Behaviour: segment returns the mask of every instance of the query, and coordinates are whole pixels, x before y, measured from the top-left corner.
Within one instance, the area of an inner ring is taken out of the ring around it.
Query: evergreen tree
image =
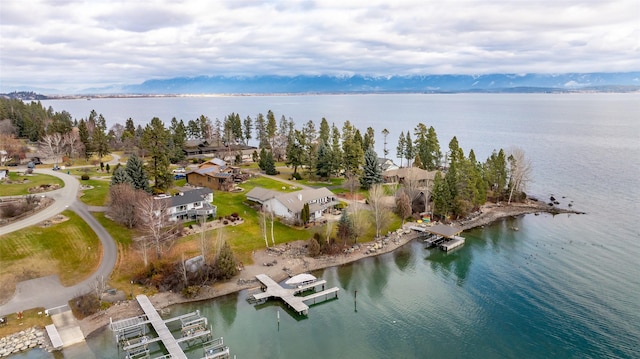
[[[256,119],[255,124],[256,139],[257,139],[259,143],[258,148],[268,148],[269,144],[266,129],[266,122],[263,114],[259,113]]]
[[[132,184],[133,182],[132,180],[125,169],[121,166],[117,166],[113,173],[111,180],[111,185],[115,185],[123,183]]]
[[[86,161],[92,156],[93,152],[93,147],[89,131],[85,119],[80,119],[78,126],[78,132],[80,141],[83,145],[83,154]]]
[[[272,152],[268,151],[266,154],[265,165],[265,173],[268,175],[276,175],[277,173],[276,166],[275,168],[275,163]]]
[[[402,162],[405,155],[406,139],[405,141],[404,131],[401,131],[401,133],[399,137],[397,146],[396,150],[396,154],[397,158],[401,160],[401,168],[402,166]]]
[[[245,145],[248,145],[249,140],[252,138],[253,124],[252,120],[250,116],[248,116],[244,119],[243,123],[244,137],[244,141]]]
[[[389,133],[388,129],[384,128],[381,133],[382,133],[383,137],[383,151],[384,159],[387,159],[388,154],[389,156],[389,151],[387,148],[387,137],[389,134]]]
[[[267,118],[266,127],[265,127],[267,139],[268,140],[269,148],[273,148],[275,138],[277,131],[277,125],[274,114],[271,110],[269,110],[266,116]]]
[[[336,125],[332,123],[331,140],[331,160],[332,168],[331,173],[334,175],[338,175],[343,168],[343,155],[340,140],[340,132]]]
[[[170,140],[168,148],[169,154],[169,159],[171,163],[177,163],[183,161],[186,157],[183,149],[186,143],[187,133],[183,120],[178,121],[175,117],[173,117],[170,124],[169,133],[169,138]]]
[[[303,207],[301,211],[301,220],[303,224],[305,224],[309,223],[310,219],[310,209],[308,203],[304,203]]]
[[[108,140],[106,133],[106,127],[107,129],[106,121],[102,114],[100,114],[95,121],[95,127],[92,136],[92,141],[93,149],[100,159],[109,153]]]
[[[149,184],[149,180],[144,170],[143,161],[137,155],[133,154],[129,157],[126,166],[126,173],[130,179],[132,184],[135,189],[139,189],[143,190],[148,193],[151,193],[151,189]]]
[[[353,223],[351,219],[346,210],[343,210],[337,226],[337,237],[342,240],[345,244],[351,239],[355,238],[355,232]]]
[[[411,161],[415,156],[415,152],[410,134],[411,133],[407,132],[405,138],[404,155],[407,160],[407,166],[411,166]]]
[[[435,130],[432,125],[428,130],[427,135],[426,144],[427,142],[427,157],[423,161],[424,166],[426,170],[432,171],[437,169],[440,167],[440,163],[442,156],[440,147],[439,142]]]
[[[318,152],[316,166],[316,175],[323,179],[329,178],[331,175],[333,166],[332,165],[332,161],[331,150],[325,142],[321,142],[318,148]]]
[[[329,143],[330,141],[331,129],[326,118],[323,117],[321,120],[318,138],[319,142]]]
[[[373,147],[369,147],[369,149],[365,152],[364,159],[363,173],[360,179],[361,187],[368,190],[372,186],[383,182],[382,177],[382,172],[380,167],[378,163],[378,158],[377,154],[373,149]]]
[[[233,277],[238,273],[237,262],[234,255],[232,250],[228,243],[225,240],[216,260],[215,267],[216,277],[220,279],[227,280]]]
[[[290,135],[286,152],[286,160],[285,164],[293,168],[294,170],[293,174],[296,175],[298,167],[304,165],[307,154],[305,151],[305,146],[303,134],[300,131],[296,130]]]
[[[166,190],[171,186],[173,179],[169,170],[170,162],[169,163],[168,150],[169,136],[168,132],[165,128],[163,122],[155,116],[145,128],[142,143],[148,154],[151,158],[151,162],[149,165],[149,170],[154,179],[155,187],[161,190]]]
[[[372,127],[368,127],[363,139],[362,147],[364,152],[366,152],[368,148],[373,147],[374,147],[375,143],[375,141],[374,137],[375,133]]]

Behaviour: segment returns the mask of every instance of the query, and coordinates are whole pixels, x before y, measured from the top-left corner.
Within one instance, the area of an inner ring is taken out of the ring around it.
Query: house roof
[[[284,193],[277,196],[275,199],[279,201],[293,213],[297,213],[301,211],[305,203],[322,198],[329,197],[333,198],[334,194],[323,186],[322,188],[313,189],[309,189],[288,193]],[[310,205],[310,211],[315,211],[321,209],[320,204],[314,203]]]
[[[434,234],[442,236],[448,238],[452,237],[462,232],[463,230],[461,227],[445,225],[441,224],[437,224],[435,225],[430,227],[426,227],[426,231],[430,232]]]
[[[434,180],[436,171],[428,171],[415,167],[405,167],[394,170],[383,171],[383,177],[396,177],[403,178],[407,180]]]
[[[284,193],[259,187],[256,187],[246,194],[247,199],[257,202],[262,203],[271,199],[275,199],[284,205],[289,210],[294,213],[297,213],[301,211],[305,203],[327,197],[332,198],[335,196],[331,191],[324,187],[315,189],[306,189],[294,192]],[[322,204],[315,202],[317,203],[310,203],[309,207],[312,212],[323,209],[326,204]]]
[[[255,187],[246,194],[247,199],[252,201],[261,203],[272,198],[276,197],[280,192],[275,191],[260,187]]]
[[[178,195],[159,199],[160,200],[167,201],[167,206],[174,207],[188,204],[203,201],[203,197],[212,194],[212,190],[208,188],[199,188],[193,190],[182,192]]]

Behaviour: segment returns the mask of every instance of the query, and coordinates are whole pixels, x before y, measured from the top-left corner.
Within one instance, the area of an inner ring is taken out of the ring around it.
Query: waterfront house
[[[324,187],[315,189],[306,189],[294,192],[285,193],[269,190],[264,188],[256,187],[247,193],[247,200],[254,202],[259,203],[264,211],[272,211],[277,216],[289,220],[299,220],[301,217],[301,213],[305,203],[309,205],[310,216],[310,220],[313,221],[320,219],[325,212],[333,208],[337,203],[335,196],[331,191]]]

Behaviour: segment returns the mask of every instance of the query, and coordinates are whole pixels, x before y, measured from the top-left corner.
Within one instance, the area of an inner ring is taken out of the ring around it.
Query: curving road
[[[87,206],[76,198],[80,187],[78,180],[74,177],[63,173],[46,169],[37,169],[33,172],[51,175],[62,179],[66,185],[61,189],[46,193],[47,197],[53,198],[55,202],[47,208],[25,219],[0,228],[0,235],[7,234],[39,223],[67,209],[71,209],[81,217],[93,230],[101,241],[103,253],[101,261],[97,271],[80,283],[69,287],[63,287],[56,275],[39,278],[18,283],[16,287],[16,291],[11,300],[4,304],[0,305],[0,316],[2,316],[24,310],[38,307],[51,308],[66,304],[70,299],[94,290],[97,280],[107,279],[115,266],[117,255],[117,250],[114,240],[100,223],[90,213]]]

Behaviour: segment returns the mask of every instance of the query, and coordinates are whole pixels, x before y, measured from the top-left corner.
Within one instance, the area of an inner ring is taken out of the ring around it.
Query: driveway
[[[94,290],[98,280],[107,281],[115,265],[117,256],[117,250],[114,240],[105,229],[91,214],[88,207],[76,198],[80,185],[77,179],[67,174],[45,169],[36,169],[36,173],[50,174],[62,179],[65,183],[65,187],[59,190],[46,193],[48,197],[55,199],[55,203],[51,205],[46,209],[25,219],[0,228],[0,234],[6,234],[36,224],[53,216],[67,209],[71,209],[81,217],[93,230],[100,240],[103,248],[103,255],[99,266],[96,272],[78,284],[68,287],[63,287],[56,275],[47,276],[17,283],[15,293],[10,301],[0,306],[0,317],[23,310],[39,307],[50,308],[66,304],[70,299]]]

